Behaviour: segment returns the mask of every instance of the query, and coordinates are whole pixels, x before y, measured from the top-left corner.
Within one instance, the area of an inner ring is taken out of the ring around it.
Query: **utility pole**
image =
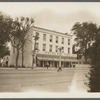
[[[33,53],[32,57],[33,55],[32,64],[32,70],[34,66],[35,68],[36,66],[36,50],[37,50],[36,46],[36,42],[39,38],[39,33],[37,31],[35,36],[33,36],[34,38],[34,48]]]
[[[58,49],[60,54],[59,55],[59,66],[58,70],[61,69],[61,53],[63,49],[63,47],[59,47]]]

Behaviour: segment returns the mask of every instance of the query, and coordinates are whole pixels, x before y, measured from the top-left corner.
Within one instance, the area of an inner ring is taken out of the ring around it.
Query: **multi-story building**
[[[45,67],[48,61],[50,67],[58,67],[59,65],[59,60],[61,60],[61,66],[63,67],[67,67],[71,64],[69,63],[77,63],[77,56],[76,54],[72,54],[72,35],[66,34],[68,33],[63,33],[50,30],[37,27],[33,27],[30,33],[29,33],[30,35],[29,40],[33,42],[28,42],[26,46],[25,45],[25,50],[26,52],[24,54],[24,66],[29,67],[33,66],[32,65],[33,57],[34,43],[35,45],[34,35],[35,37],[36,33],[39,33],[39,38],[36,42],[35,48],[39,49],[37,51],[36,49],[35,55],[37,59],[36,60],[36,66],[39,67]],[[10,65],[15,65],[15,59],[16,51],[12,46],[11,51],[11,56]],[[21,56],[20,54],[19,61],[19,65],[21,65]],[[62,49],[60,53],[59,48],[63,48]]]

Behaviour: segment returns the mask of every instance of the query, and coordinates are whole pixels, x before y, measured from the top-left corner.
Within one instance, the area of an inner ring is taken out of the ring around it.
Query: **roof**
[[[34,28],[42,30],[51,32],[56,33],[62,35],[69,36],[73,36],[67,33],[58,32],[53,30],[46,29],[34,26]]]

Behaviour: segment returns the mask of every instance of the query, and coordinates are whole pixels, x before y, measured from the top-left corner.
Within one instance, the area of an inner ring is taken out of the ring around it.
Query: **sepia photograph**
[[[100,3],[92,2],[0,2],[0,97],[30,97],[34,97],[38,98],[43,97],[51,97],[60,98],[69,97],[73,98],[77,97],[81,97],[83,98],[88,96],[95,97],[100,97],[100,38]],[[99,95],[93,95],[97,93]]]

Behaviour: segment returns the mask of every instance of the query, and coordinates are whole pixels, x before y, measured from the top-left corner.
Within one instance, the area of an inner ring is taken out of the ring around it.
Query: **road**
[[[76,89],[77,90],[82,90],[87,91],[87,87],[84,84],[84,82],[88,82],[87,77],[86,79],[85,74],[90,70],[87,68],[82,69],[80,68],[63,68],[63,70],[59,72],[58,73],[56,68],[48,68],[50,69],[42,68],[35,68],[32,70],[29,68],[20,68],[16,70],[17,69],[11,68],[0,68],[0,92],[70,92]]]

